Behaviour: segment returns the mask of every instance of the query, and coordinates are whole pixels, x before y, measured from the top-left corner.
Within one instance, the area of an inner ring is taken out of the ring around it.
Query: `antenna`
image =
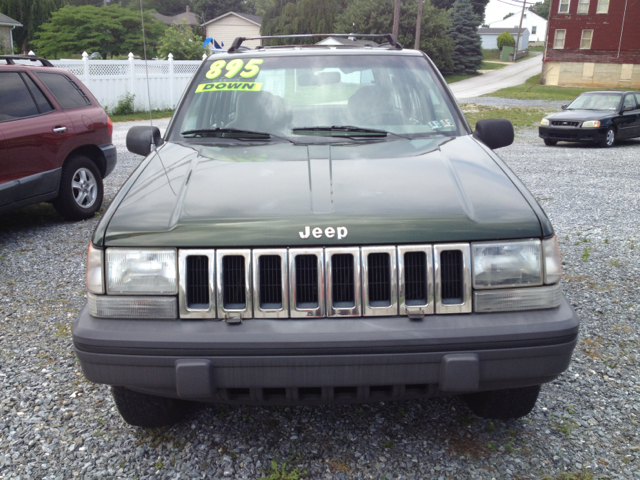
[[[146,77],[147,89],[148,102],[150,119],[150,125],[153,126],[152,112],[150,96],[150,88],[149,81],[148,66],[146,48],[146,41],[144,24],[142,0],[140,0],[141,22],[142,31],[143,39],[143,46],[145,66]]]

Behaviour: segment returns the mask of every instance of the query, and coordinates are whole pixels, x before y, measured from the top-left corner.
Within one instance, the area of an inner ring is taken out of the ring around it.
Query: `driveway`
[[[532,58],[474,77],[451,84],[450,88],[457,99],[476,97],[494,92],[500,89],[523,84],[528,78],[541,73],[542,67],[542,55],[540,54]]]

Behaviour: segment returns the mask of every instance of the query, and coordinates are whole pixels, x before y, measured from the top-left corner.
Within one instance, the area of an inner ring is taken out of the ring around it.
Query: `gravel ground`
[[[574,479],[611,478],[640,479],[640,380],[639,365],[640,229],[640,140],[629,141],[610,150],[571,146],[545,147],[533,130],[519,131],[515,144],[499,152],[547,210],[559,236],[564,262],[564,292],[582,318],[581,338],[571,368],[555,382],[544,386],[534,411],[526,419],[493,422],[474,417],[458,398],[345,406],[277,408],[212,406],[199,409],[184,423],[170,429],[146,430],[126,426],[116,411],[107,387],[85,382],[72,349],[71,321],[85,302],[84,267],[86,247],[97,220],[66,224],[46,203],[0,216],[0,478],[258,478],[272,473],[272,461],[292,474],[269,477],[296,479],[295,470],[308,471],[307,478],[347,479],[374,478]],[[119,167],[106,181],[105,204],[110,202],[118,188],[141,160],[124,149],[124,133],[131,124],[117,124],[115,138],[119,151]]]

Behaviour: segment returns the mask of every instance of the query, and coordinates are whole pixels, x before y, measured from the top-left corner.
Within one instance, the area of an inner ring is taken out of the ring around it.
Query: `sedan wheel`
[[[601,146],[606,148],[611,147],[615,144],[616,138],[616,133],[614,128],[609,128],[606,133],[606,138],[602,141]]]
[[[545,145],[550,146],[555,146],[557,143],[557,141],[548,139],[544,139],[544,141]]]

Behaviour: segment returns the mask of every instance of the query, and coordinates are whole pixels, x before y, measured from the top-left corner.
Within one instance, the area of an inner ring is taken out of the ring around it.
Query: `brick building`
[[[612,88],[640,88],[640,2],[633,0],[551,0],[542,78],[543,84],[552,85],[581,86]]]

